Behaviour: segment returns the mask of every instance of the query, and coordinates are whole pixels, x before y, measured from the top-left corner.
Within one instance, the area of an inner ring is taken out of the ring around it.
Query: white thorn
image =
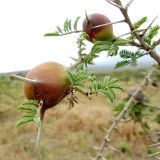
[[[36,84],[37,82],[38,81],[27,78],[23,77],[13,74],[10,75],[16,79],[21,80],[28,83],[32,84]]]

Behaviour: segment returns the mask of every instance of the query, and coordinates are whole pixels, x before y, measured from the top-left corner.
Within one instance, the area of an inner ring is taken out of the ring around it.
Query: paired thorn
[[[27,78],[23,77],[13,74],[11,74],[12,77],[19,80],[32,84],[36,84],[37,82],[38,81]]]

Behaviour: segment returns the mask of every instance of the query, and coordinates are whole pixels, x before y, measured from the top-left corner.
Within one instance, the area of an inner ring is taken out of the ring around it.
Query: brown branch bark
[[[160,65],[160,56],[147,44],[145,42],[143,38],[143,37],[140,36],[137,32],[133,32],[133,34],[137,39],[141,45],[142,45],[144,50],[148,51],[148,52],[153,59]],[[131,31],[134,31],[135,29],[130,19],[128,14],[127,9],[123,8],[119,8],[124,17],[126,22],[129,26]],[[121,6],[122,6],[121,0],[116,0],[116,3]]]

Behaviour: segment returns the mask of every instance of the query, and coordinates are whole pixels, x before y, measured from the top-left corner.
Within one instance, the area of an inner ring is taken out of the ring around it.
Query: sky
[[[74,20],[77,16],[81,17],[78,28],[81,30],[82,28],[81,24],[85,16],[85,9],[87,12],[87,14],[96,13],[100,13],[106,15],[113,22],[124,19],[119,10],[109,4],[104,0],[67,0],[56,0],[58,1],[50,0],[0,0],[0,67],[0,72],[7,72],[19,70],[23,70],[30,69],[39,64],[44,62],[51,61],[55,61],[61,63],[66,66],[68,66],[72,63],[70,57],[77,57],[77,47],[76,42],[78,34],[71,35],[60,37],[44,37],[45,32],[46,33],[55,31],[57,25],[62,26],[65,19],[69,18]],[[129,9],[129,15],[133,23],[134,22],[143,16],[147,16],[150,23],[156,16],[160,14],[159,5],[159,0],[135,0]],[[116,24],[112,27],[114,28],[114,33],[118,36],[128,32],[128,26],[125,24]],[[88,42],[86,47],[91,47],[92,44]],[[160,17],[158,17],[155,23],[160,22]],[[98,59],[99,62],[104,59],[102,55],[102,58]],[[124,4],[128,2],[126,0],[122,0]]]

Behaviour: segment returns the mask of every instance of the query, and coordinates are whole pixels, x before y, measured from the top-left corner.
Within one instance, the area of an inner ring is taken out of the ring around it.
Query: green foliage
[[[112,42],[104,41],[99,41],[95,42],[91,50],[91,52],[95,54],[95,53],[99,53],[103,51],[107,51],[110,56],[118,55],[117,54],[120,46],[126,46],[128,42],[125,40],[121,39],[117,39],[117,40]]]
[[[32,116],[24,115],[22,118],[16,121],[16,127],[18,127],[22,125],[27,123],[28,122],[33,121],[33,117]]]
[[[114,45],[114,43],[106,41],[98,41],[96,42],[95,42],[91,50],[92,53],[99,53],[103,51],[108,51],[113,53],[117,52],[118,48],[118,46],[116,45]]]
[[[123,46],[127,45],[127,41],[126,40],[118,39],[117,40],[112,42],[104,41],[99,41],[95,42],[90,51],[88,54],[83,51],[86,51],[86,46],[84,42],[86,41],[86,36],[88,36],[84,33],[82,33],[78,38],[77,40],[78,50],[79,48],[78,53],[79,59],[72,58],[73,60],[78,61],[80,58],[81,60],[81,62],[85,64],[86,67],[89,64],[93,64],[93,60],[98,57],[99,57],[100,52],[104,51],[108,51],[106,52],[111,56],[117,55],[118,49],[119,51],[119,46]]]
[[[84,53],[83,53],[86,49],[86,44],[84,43],[86,40],[86,35],[87,37],[86,33],[82,33],[78,38],[77,40],[78,50],[79,48],[78,53],[78,55],[81,59],[83,56],[84,55],[86,54]]]
[[[81,17],[77,17],[73,23],[72,24],[72,20],[70,19],[66,19],[63,25],[63,27],[61,27],[57,26],[56,29],[58,29],[54,32],[50,33],[47,33],[43,36],[61,36],[69,34],[81,32],[82,31],[78,31],[77,26],[78,22],[80,18]]]
[[[120,146],[120,149],[122,153],[127,154],[125,153],[130,153],[129,147],[128,144],[124,144]]]
[[[69,74],[70,81],[73,87],[85,87],[84,83],[85,85],[84,81],[88,80],[92,80],[90,79],[94,80],[95,78],[96,77],[92,74],[87,72],[87,68],[85,68],[84,64],[81,64],[77,66],[76,70],[73,71],[67,70],[68,76]]]
[[[145,16],[143,17],[136,22],[134,24],[134,28],[137,29],[141,27],[147,20],[147,17]]]
[[[118,80],[114,78],[110,78],[109,76],[105,76],[103,80],[104,81],[99,81],[95,80],[91,83],[90,88],[92,92],[98,93],[108,98],[109,98],[109,99],[112,103],[113,101],[116,97],[114,90],[114,89],[118,89],[122,90],[122,88],[117,83]]]
[[[156,114],[154,121],[155,120],[159,125],[160,123],[160,113]]]
[[[149,45],[153,45],[154,43],[154,46],[156,42],[157,43],[159,44],[159,40],[154,42],[153,39],[158,33],[160,29],[160,26],[158,25],[151,27],[146,34],[144,39],[147,44]]]
[[[39,104],[39,102],[35,100],[25,100],[16,108],[19,110],[21,110],[25,112],[25,113],[20,119],[16,121],[16,127],[18,127],[22,125],[28,123],[26,122],[30,122],[32,121],[38,126],[40,124],[40,120],[37,112],[37,107]]]
[[[130,60],[123,60],[118,62],[117,61],[115,68],[116,69],[123,67],[130,64]]]
[[[141,18],[133,24],[135,30],[140,29],[140,28],[146,21],[147,23],[147,19],[148,20],[146,16],[145,16]],[[133,34],[131,35],[126,39],[133,40],[136,38]],[[142,33],[143,33],[143,32],[142,31]]]
[[[91,73],[88,72],[86,66],[85,68],[85,64],[81,63],[76,69],[77,70],[70,71],[68,70],[67,72],[68,74],[73,88],[80,90],[84,90],[82,91],[86,92],[86,89],[89,90],[89,93],[93,93],[96,94],[98,93],[108,98],[112,103],[116,96],[114,90],[117,89],[123,90],[122,89],[117,83],[118,80],[114,78],[110,78],[109,76],[104,77],[104,79],[100,81],[96,78],[95,74]]]
[[[151,39],[155,37],[157,35],[160,28],[160,26],[158,25],[151,27],[150,31],[148,33],[147,37]]]
[[[38,107],[39,103],[38,105],[38,101],[34,100],[25,100],[21,102],[20,106],[20,107],[17,107],[19,108],[22,106],[28,105],[32,105]]]
[[[83,56],[82,63],[84,63],[87,68],[88,63],[89,64],[94,64],[94,59],[100,56],[96,53],[92,52],[91,52],[88,54],[84,57]]]
[[[81,33],[77,40],[78,50],[78,59],[71,57],[74,61],[79,62],[77,61],[82,61],[80,62],[85,64],[86,67],[88,64],[93,64],[93,59],[97,58],[98,56],[99,55],[91,51],[89,51],[91,52],[87,54],[85,51],[86,51],[86,43],[85,45],[86,37],[87,37],[86,33],[82,33],[82,35]]]
[[[138,103],[134,103],[129,109],[128,112],[129,116],[135,121],[139,121],[140,122],[141,121],[143,117],[143,113],[145,110],[142,105]]]
[[[116,117],[123,109],[125,105],[129,98],[129,96],[126,97],[121,101],[117,103],[114,107],[112,111],[113,111],[113,112]]]
[[[122,49],[119,53],[120,57],[124,60],[122,60],[116,63],[115,69],[123,67],[129,64],[132,66],[136,66],[137,64],[137,59],[142,57],[148,53],[143,52],[145,51],[140,51],[139,49],[135,52],[129,51],[125,49],[123,51]]]
[[[128,110],[126,114],[129,118],[135,122],[139,122],[144,129],[146,130],[150,129],[149,123],[153,122],[153,120],[158,123],[160,123],[160,115],[159,111],[157,114],[157,108],[149,105],[149,103],[148,105],[149,100],[146,96],[144,99],[144,102],[141,103],[135,100],[132,104]],[[114,116],[117,116],[124,108],[130,97],[131,96],[128,96],[126,97],[120,101],[114,106],[113,111]]]
[[[159,45],[160,45],[160,39],[159,39],[155,41],[153,39],[152,47],[154,48]]]
[[[83,58],[83,64],[84,62],[87,67],[87,64],[93,64],[93,60],[98,57],[99,57],[99,54],[104,51],[106,51],[109,56],[113,56],[117,55],[119,48],[119,46],[124,46],[128,43],[127,42],[126,40],[119,39],[117,40],[112,42],[104,41],[96,41],[92,47],[89,53],[90,54],[88,54],[84,57]]]

